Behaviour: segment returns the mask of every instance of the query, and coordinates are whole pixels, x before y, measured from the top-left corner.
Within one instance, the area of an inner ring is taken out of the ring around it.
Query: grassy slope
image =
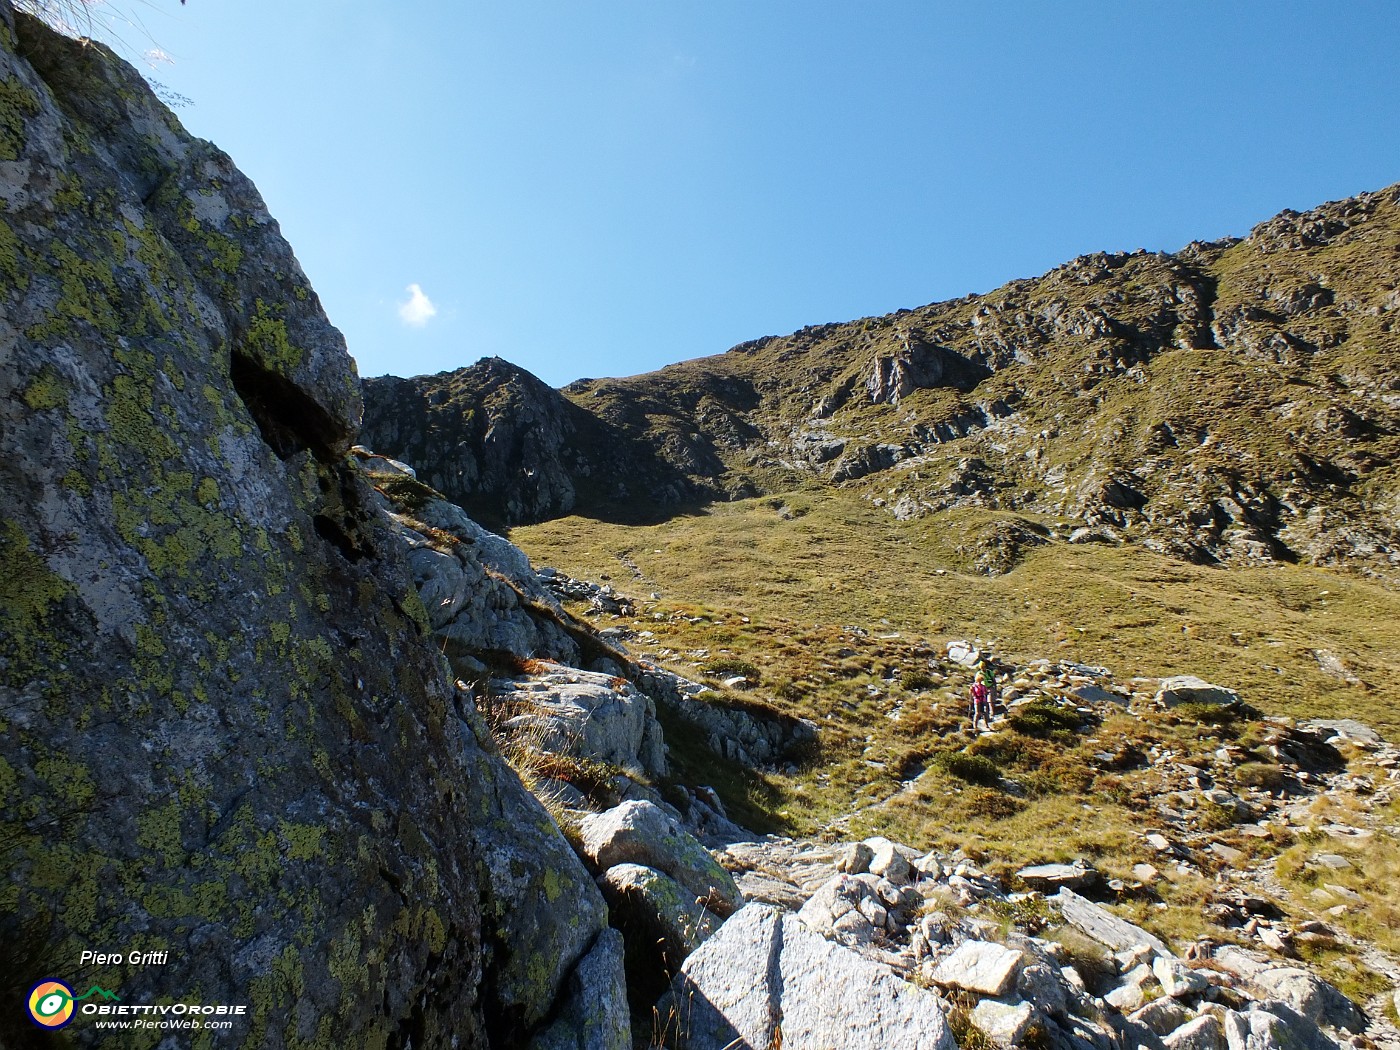
[[[823,732],[819,758],[793,775],[739,770],[672,726],[668,735],[679,780],[715,785],[738,818],[759,831],[844,838],[879,833],[924,848],[962,848],[1005,877],[1027,863],[1087,859],[1111,876],[1131,880],[1135,863],[1160,866],[1163,881],[1122,901],[1135,920],[1179,944],[1205,933],[1220,940],[1238,936],[1203,919],[1219,871],[1233,866],[1202,852],[1198,868],[1180,871],[1164,863],[1143,839],[1169,789],[1152,765],[1118,774],[1094,771],[1096,753],[1157,748],[1204,769],[1222,744],[1256,747],[1269,727],[1260,721],[1220,726],[1173,718],[1110,717],[1083,733],[1058,732],[1047,740],[1007,731],[979,740],[965,730],[963,680],[917,678],[942,640],[971,636],[993,641],[1000,656],[1018,664],[1040,656],[1109,666],[1120,684],[1136,676],[1191,673],[1235,688],[1265,714],[1362,718],[1394,740],[1400,732],[1400,595],[1382,584],[1317,568],[1211,569],[1181,563],[1136,547],[1073,546],[1057,541],[1033,550],[1006,576],[965,573],[959,540],[980,523],[961,511],[901,524],[850,492],[826,490],[729,503],[652,527],[630,528],[573,517],[512,532],[533,560],[584,578],[610,577],[620,592],[640,598],[632,647],[694,677],[723,656],[753,664],[759,681],[746,697],[816,720]],[[1348,851],[1319,831],[1254,838],[1213,822],[1212,808],[1188,804],[1191,825],[1248,858],[1282,857],[1278,873],[1294,893],[1287,910],[1297,918],[1321,918],[1396,952],[1400,945],[1389,924],[1400,904],[1390,873],[1400,864],[1400,836],[1389,830]],[[1336,899],[1309,897],[1319,877],[1308,856],[1338,850],[1361,854],[1342,882],[1364,900],[1340,917],[1324,912]],[[1308,949],[1323,973],[1358,999],[1378,992],[1374,978],[1345,945]],[[985,786],[954,775],[943,760],[968,755],[992,761],[1004,780]],[[1334,653],[1361,684],[1350,685],[1321,671],[1315,651]],[[1316,826],[1337,818],[1318,800]]]
[[[695,602],[764,620],[779,620],[804,627],[854,625],[906,633],[936,643],[965,635],[984,638],[1007,657],[1067,659],[1109,666],[1119,678],[1187,673],[1230,685],[1265,712],[1306,717],[1356,716],[1392,732],[1400,729],[1400,595],[1383,584],[1323,569],[1294,566],[1227,570],[1188,565],[1140,548],[1052,543],[1026,551],[1014,571],[996,578],[968,572],[961,540],[980,525],[1004,516],[986,511],[954,511],[904,524],[842,490],[827,490],[723,504],[652,527],[622,527],[575,517],[513,530],[512,537],[537,561],[589,579],[608,575],[626,593],[659,592],[666,603]],[[1355,685],[1324,673],[1315,654],[1334,653],[1361,684]],[[628,557],[643,575],[636,580],[619,558]]]

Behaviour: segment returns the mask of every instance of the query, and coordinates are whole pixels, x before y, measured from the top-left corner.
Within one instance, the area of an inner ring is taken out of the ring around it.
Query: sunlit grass
[[[713,637],[718,646],[756,637],[766,619],[816,631],[854,623],[875,633],[897,631],[935,642],[966,635],[987,639],[1005,655],[1028,659],[1040,656],[1107,665],[1121,678],[1188,673],[1237,688],[1248,702],[1268,713],[1359,717],[1383,728],[1400,729],[1400,596],[1380,583],[1321,569],[1293,566],[1253,569],[1212,569],[1175,561],[1140,548],[1053,544],[1028,551],[1016,570],[990,578],[960,571],[948,543],[968,522],[970,512],[954,512],[904,524],[846,492],[826,491],[721,504],[656,526],[628,528],[574,517],[514,530],[511,536],[536,560],[591,579],[607,576],[626,593],[659,592],[665,602],[697,602],[751,617],[753,625],[722,624]],[[1332,678],[1321,669],[1316,653],[1333,652],[1359,683]],[[629,557],[642,572],[639,580],[623,567],[619,555]]]

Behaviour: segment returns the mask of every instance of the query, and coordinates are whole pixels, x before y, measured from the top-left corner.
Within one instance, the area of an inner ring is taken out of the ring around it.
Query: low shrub
[[[963,1050],[998,1050],[998,1044],[972,1022],[970,1006],[956,1005],[947,1011],[948,1028],[956,1044]]]
[[[1044,739],[1061,732],[1075,732],[1083,726],[1085,720],[1078,712],[1047,703],[1033,703],[1012,711],[1008,718],[1008,722],[1012,729],[1025,735]]]
[[[1020,897],[1015,900],[994,900],[988,903],[988,908],[994,916],[1009,926],[1014,927],[1032,935],[1038,934],[1051,925],[1057,916],[1054,910],[1042,895]]]
[[[906,691],[918,691],[930,688],[935,684],[933,680],[927,673],[912,670],[903,672],[899,678],[899,683]]]
[[[1062,763],[1057,764],[1032,771],[1024,780],[1024,785],[1027,795],[1033,798],[1041,798],[1049,796],[1080,794],[1089,790],[1092,785],[1092,773],[1081,765],[1073,765]]]
[[[1236,811],[1234,807],[1221,805],[1212,801],[1205,801],[1198,810],[1199,821],[1202,827],[1208,830],[1223,830],[1233,826],[1238,822]]]
[[[991,786],[997,784],[1001,779],[999,767],[989,759],[983,756],[957,752],[941,752],[936,759],[936,763],[940,769],[957,778],[973,783]]]
[[[788,680],[777,685],[774,690],[774,695],[779,698],[794,703],[802,701],[807,696],[807,689],[799,682]]]
[[[1024,810],[1024,804],[1018,799],[987,787],[973,787],[963,792],[957,808],[963,819],[998,820],[1009,818]]]
[[[983,757],[1003,768],[1013,765],[1027,757],[1026,742],[1005,734],[996,734],[989,736],[976,738],[968,746],[966,751],[969,755]]]
[[[626,771],[613,764],[557,753],[537,751],[531,755],[529,760],[531,771],[538,778],[546,778],[568,783],[602,806],[616,805],[619,798],[613,778]]]
[[[1241,719],[1242,711],[1236,704],[1215,704],[1195,702],[1184,702],[1171,709],[1176,719],[1181,722],[1191,722],[1219,727],[1232,727]]]
[[[407,474],[374,473],[368,475],[371,484],[387,497],[397,507],[411,514],[417,514],[430,503],[441,498],[437,491]]]

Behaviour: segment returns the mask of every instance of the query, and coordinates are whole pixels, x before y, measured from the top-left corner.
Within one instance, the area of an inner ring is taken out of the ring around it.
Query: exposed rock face
[[[578,507],[615,513],[646,507],[671,507],[704,490],[654,454],[649,446],[579,408],[527,372],[495,357],[455,372],[408,380],[388,376],[364,381],[371,397],[362,430],[366,444],[423,469],[423,480],[487,524],[497,526],[542,520],[566,514]]]
[[[627,1000],[618,977],[622,967],[624,948],[622,936],[617,930],[609,928],[600,933],[594,946],[575,968],[566,987],[561,1013],[549,1027],[531,1042],[529,1050],[632,1050]]]
[[[744,1045],[757,1048],[778,1045],[798,1050],[835,1046],[865,1050],[955,1050],[938,997],[906,983],[849,950],[829,942],[777,909],[755,904],[744,907],[686,961],[659,1013],[685,1035],[685,1045],[695,1050],[711,1050]]]
[[[703,685],[651,664],[640,666],[640,679],[647,692],[668,706],[703,735],[715,753],[750,766],[760,766],[797,758],[817,741],[817,730],[812,723],[773,708],[758,705],[734,706],[711,702]]]
[[[1005,573],[1020,549],[1049,539],[1029,529],[1030,514],[1066,519],[1060,541],[1138,544],[1183,560],[1249,565],[1291,560],[1354,566],[1387,577],[1400,570],[1395,494],[1400,463],[1396,247],[1400,242],[1400,186],[1261,223],[1245,240],[1194,244],[1178,253],[1093,254],[989,293],[848,323],[817,326],[628,379],[582,380],[557,393],[497,361],[437,377],[372,381],[366,391],[373,441],[422,468],[432,483],[464,501],[491,492],[511,522],[570,512],[613,515],[626,498],[633,514],[667,514],[678,493],[748,495],[806,484],[849,487],[902,520],[971,508],[996,515],[966,553],[975,572]]]
[[[535,675],[491,682],[492,702],[518,711],[506,728],[538,736],[538,746],[547,751],[572,754],[660,776],[667,771],[664,744],[653,701],[625,680],[551,664],[540,667]]]
[[[229,1045],[523,1046],[548,1018],[587,1020],[574,996],[619,982],[618,956],[596,950],[606,922],[602,898],[544,810],[499,761],[479,719],[454,695],[391,525],[348,460],[361,409],[354,366],[254,188],[215,147],[189,137],[134,73],[104,49],[59,38],[0,3],[0,613],[0,983],[28,985],[51,972],[119,990],[124,1003],[183,1000],[248,1004]],[[168,950],[168,965],[76,967],[80,949]],[[81,1019],[69,1031],[82,1044],[98,1037]],[[5,1011],[0,1041],[24,1018]]]
[[[584,817],[579,830],[583,852],[600,872],[619,864],[635,864],[657,869],[672,878],[692,897],[720,916],[728,916],[743,900],[732,878],[695,839],[688,835],[675,820],[654,804],[643,801],[629,801],[603,813]]]
[[[358,456],[397,528],[418,593],[427,613],[429,624],[443,651],[462,677],[472,678],[474,653],[526,653],[576,664],[582,656],[576,630],[551,592],[538,584],[525,555],[515,546],[477,524],[460,509],[417,482],[408,467],[376,458],[366,459],[363,450]]]

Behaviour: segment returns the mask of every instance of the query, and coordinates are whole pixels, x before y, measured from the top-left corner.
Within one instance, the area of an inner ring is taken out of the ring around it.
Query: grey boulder
[[[1251,1004],[1252,1008],[1246,1013],[1227,1010],[1222,1017],[1227,1050],[1335,1050],[1336,1044],[1309,1020],[1292,1011],[1286,1004],[1270,1002],[1262,1004]]]
[[[1067,864],[1051,863],[1024,868],[1017,872],[1018,877],[1029,887],[1034,890],[1050,893],[1066,887],[1073,890],[1084,889],[1096,883],[1100,877],[1096,869],[1078,864]]]
[[[722,1050],[741,1047],[766,1048],[781,1044],[784,1050],[957,1050],[936,995],[900,980],[884,968],[812,932],[793,917],[768,906],[753,904],[741,909],[688,959],[658,1009],[662,1025],[683,1033],[687,1050]]]
[[[1306,970],[1293,967],[1280,967],[1263,970],[1252,977],[1254,986],[1271,998],[1282,1002],[1312,1022],[1359,1033],[1366,1028],[1366,1018],[1362,1011],[1336,987]]]
[[[708,909],[723,917],[729,915],[741,902],[742,898],[734,881],[701,844],[655,804],[645,801],[629,801],[602,813],[588,816],[581,821],[579,829],[584,854],[600,872],[622,863],[643,865],[665,873]]]
[[[1209,983],[1205,976],[1193,970],[1176,960],[1158,956],[1152,963],[1154,973],[1167,996],[1174,998],[1201,994],[1209,988]]]
[[[624,679],[549,663],[532,675],[493,684],[493,702],[523,709],[506,724],[511,731],[535,740],[542,750],[574,755],[660,776],[666,772],[665,747],[653,701]]]
[[[940,961],[932,976],[933,981],[942,986],[959,988],[991,996],[1000,996],[1013,987],[1025,957],[1022,952],[988,941],[965,941],[952,954]]]
[[[684,959],[720,926],[720,920],[697,903],[693,894],[687,893],[674,879],[655,869],[625,862],[609,868],[600,879],[600,885],[610,909],[611,922],[628,932],[628,942],[652,948],[659,964],[673,974]]]
[[[1234,690],[1209,683],[1195,676],[1184,675],[1168,677],[1161,679],[1159,690],[1155,698],[1157,702],[1168,708],[1177,706],[1184,703],[1227,705],[1239,703],[1239,695]]]
[[[1209,1013],[1189,1021],[1163,1036],[1162,1041],[1167,1050],[1226,1050],[1226,1039],[1224,1029],[1219,1018]]]
[[[1006,1001],[989,998],[980,1001],[972,1010],[972,1022],[987,1037],[999,1046],[1018,1047],[1030,1032],[1037,1019],[1036,1011],[1030,1003],[1022,1001]]]
[[[1067,888],[1062,888],[1055,898],[1066,921],[1093,939],[1115,950],[1123,950],[1142,945],[1161,955],[1170,956],[1171,952],[1159,938],[1111,913]]]

